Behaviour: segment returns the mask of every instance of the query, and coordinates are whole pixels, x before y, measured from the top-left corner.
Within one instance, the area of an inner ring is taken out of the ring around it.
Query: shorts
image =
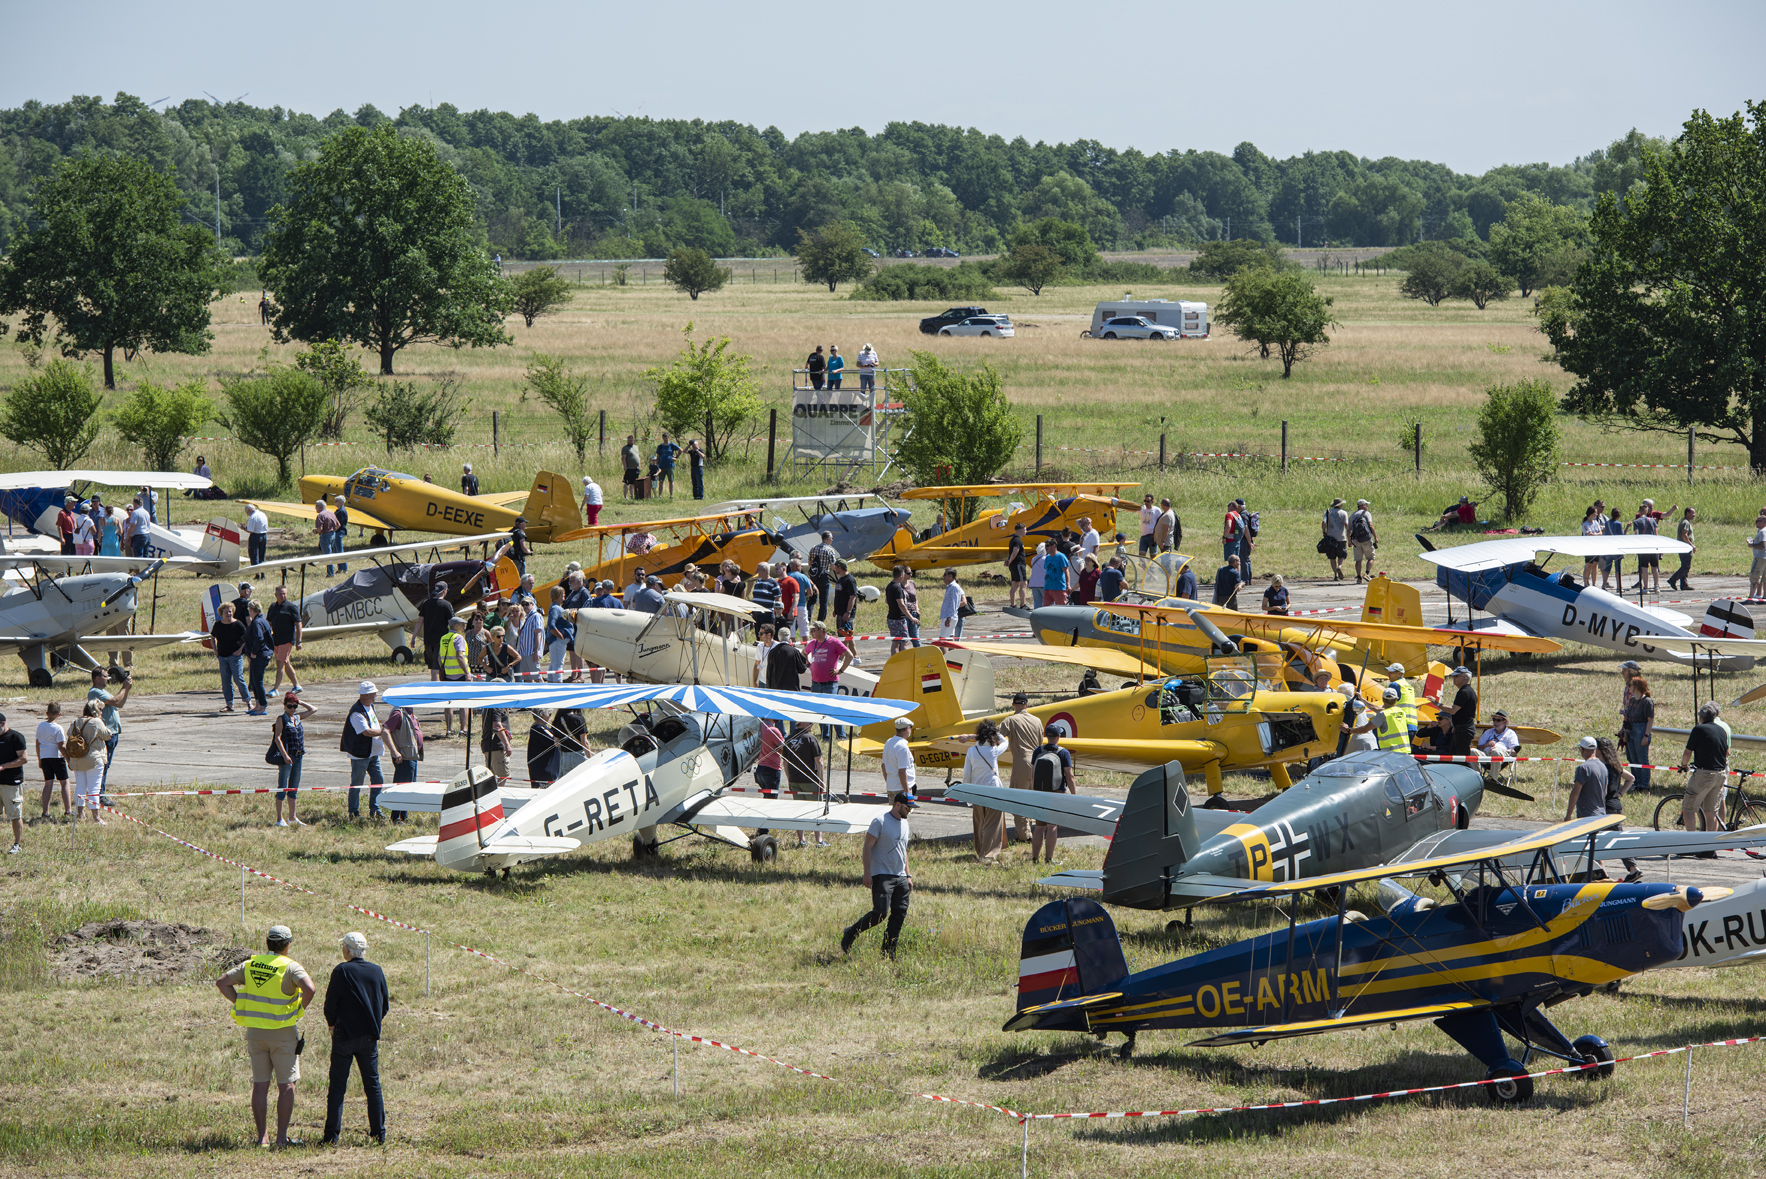
[[[632,485],[637,483],[640,477],[639,470],[635,468],[626,468],[623,473],[623,483],[627,485]]]
[[[1751,568],[1750,577],[1756,580],[1766,577],[1766,557],[1758,557],[1753,560]]]
[[[440,653],[438,644],[434,646],[426,644],[424,650],[425,667],[431,671],[440,671]]]
[[[67,761],[63,758],[43,758],[41,762],[44,782],[61,781],[67,781],[69,777]]]
[[[252,1068],[252,1081],[261,1085],[274,1080],[280,1084],[291,1084],[299,1081],[299,1057],[296,1052],[297,1041],[286,1039],[263,1039],[247,1035],[245,1041]]]
[[[803,782],[791,781],[789,785],[793,799],[801,801],[819,801],[821,797],[820,784],[815,782]]]
[[[1140,536],[1138,552],[1141,556],[1151,557],[1155,555],[1156,543],[1154,534],[1148,533]]]
[[[1660,559],[1658,554],[1639,554],[1637,558],[1639,570],[1648,568],[1655,569],[1659,569],[1659,561]]]
[[[1721,807],[1721,794],[1727,783],[1727,775],[1725,771],[1694,768],[1688,774],[1683,801],[1683,813],[1700,811],[1709,808],[1715,809]]]
[[[282,663],[286,662],[290,659],[293,648],[292,642],[274,645],[274,658],[278,663]]]
[[[509,777],[506,753],[501,748],[484,752],[484,763],[498,779],[505,779]]]
[[[4,810],[4,818],[10,820],[18,820],[23,818],[23,783],[14,784],[0,784],[0,804]]]
[[[1028,581],[1028,568],[1025,562],[1014,562],[1008,568],[1010,581],[1014,583],[1024,583]]]
[[[893,639],[905,639],[909,638],[908,621],[905,617],[887,619],[887,629],[889,636]]]
[[[1358,560],[1370,561],[1374,560],[1376,547],[1374,541],[1352,541],[1352,548]]]

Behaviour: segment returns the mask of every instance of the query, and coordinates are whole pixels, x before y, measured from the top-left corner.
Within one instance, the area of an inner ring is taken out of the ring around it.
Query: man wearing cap
[[[1043,734],[1043,723],[1028,711],[1029,697],[1024,691],[1017,691],[1012,698],[1013,713],[998,723],[999,734],[1006,739],[1011,760],[1010,789],[1033,790],[1033,760]],[[1019,842],[1029,842],[1031,838],[1030,819],[1021,815],[1013,815],[1013,838]]]
[[[1061,728],[1054,724],[1048,724],[1044,730],[1045,742],[1036,749],[1032,763],[1033,788],[1040,792],[1055,792],[1076,793],[1071,753],[1060,747]],[[1033,865],[1037,860],[1039,851],[1047,849],[1044,857],[1049,865],[1056,865],[1054,858],[1059,828],[1056,823],[1039,820],[1034,825],[1031,838]]]
[[[1390,686],[1396,688],[1399,693],[1399,705],[1405,717],[1410,741],[1412,748],[1416,747],[1418,727],[1417,695],[1415,686],[1406,679],[1406,667],[1401,663],[1394,662],[1386,668]]]
[[[599,513],[604,503],[604,491],[591,475],[584,475],[582,479],[583,487],[581,505],[585,526],[597,526]]]
[[[57,516],[57,528],[60,539],[62,555],[75,555],[74,538],[76,523],[74,510],[78,502],[75,496],[64,496],[64,506]]]
[[[1349,542],[1354,552],[1357,584],[1364,582],[1364,565],[1367,578],[1373,575],[1373,565],[1378,543],[1377,532],[1368,501],[1360,499],[1354,512],[1349,515],[1347,525]]]
[[[913,794],[917,778],[914,754],[910,746],[913,734],[914,723],[909,717],[898,717],[894,723],[895,736],[886,741],[882,752],[883,774],[887,790],[892,793]]]
[[[655,575],[650,575],[644,579],[644,585],[634,593],[628,593],[626,608],[650,614],[661,614],[665,604],[661,578]]]
[[[1341,582],[1343,575],[1342,561],[1348,554],[1347,532],[1348,524],[1348,514],[1344,509],[1345,500],[1337,496],[1323,515],[1321,550],[1327,557],[1334,579]]]
[[[512,526],[508,544],[507,553],[519,576],[526,575],[526,562],[533,552],[532,546],[528,539],[526,531],[527,519],[523,516],[517,516]]]
[[[1700,707],[1697,716],[1698,723],[1689,731],[1680,765],[1689,770],[1682,802],[1682,823],[1685,830],[1720,831],[1724,829],[1720,811],[1727,779],[1730,742],[1728,730],[1719,721],[1719,709],[1714,703],[1706,703]],[[1700,858],[1714,858],[1714,852],[1699,853]]]
[[[383,970],[365,958],[369,947],[362,932],[349,932],[338,941],[343,960],[332,969],[323,1006],[324,1017],[331,1034],[328,1101],[322,1144],[337,1145],[342,1131],[342,1113],[352,1062],[360,1072],[367,1108],[369,1138],[378,1144],[385,1144],[384,1105],[378,1067],[378,1044],[383,1020],[389,1008],[389,993]]]
[[[420,604],[417,610],[421,629],[425,665],[430,671],[432,680],[441,679],[440,661],[441,646],[448,632],[449,624],[454,616],[454,609],[446,602],[447,585],[438,578],[433,585],[430,597]]]
[[[286,1134],[295,1103],[295,1087],[299,1078],[299,1052],[302,1038],[296,1024],[317,992],[305,968],[285,954],[292,944],[292,931],[280,923],[267,929],[265,953],[254,955],[223,974],[214,985],[233,1007],[232,1020],[242,1027],[252,1069],[251,1105],[260,1147],[270,1145],[267,1124],[269,1086],[273,1079],[278,1085],[276,1147],[303,1145]]]
[[[910,835],[908,817],[919,802],[908,789],[893,794],[889,811],[871,821],[865,837],[862,854],[863,868],[862,884],[872,890],[872,908],[854,924],[845,929],[841,941],[842,954],[849,953],[858,935],[887,919],[882,949],[884,954],[893,959],[901,929],[909,908],[912,880],[907,863],[907,852]],[[898,736],[890,742],[899,740],[906,717],[897,720]],[[912,724],[908,722],[905,730],[911,734]]]
[[[235,619],[243,624],[249,616],[249,609],[252,603],[252,587],[249,581],[243,581],[238,584],[239,595],[232,602]]]
[[[1578,752],[1585,759],[1576,766],[1566,805],[1564,820],[1599,816],[1607,814],[1605,803],[1608,787],[1608,768],[1598,757],[1596,738],[1584,735],[1578,742]]]
[[[469,496],[476,496],[480,494],[478,477],[474,474],[470,463],[465,463],[462,468],[463,472],[460,482],[462,493]]]
[[[318,553],[322,556],[330,555],[342,547],[337,542],[341,536],[336,515],[329,508],[323,497],[315,501],[315,530],[318,536]],[[335,574],[335,564],[327,564],[327,576]]]
[[[379,816],[378,797],[384,782],[380,758],[384,750],[384,733],[373,707],[377,693],[376,684],[364,680],[358,688],[358,701],[349,709],[343,736],[343,745],[350,758],[350,783],[348,791],[348,813],[351,818],[359,818],[359,791],[365,780],[369,785],[369,816]],[[395,750],[395,764],[399,757]]]
[[[1451,753],[1455,755],[1470,755],[1473,736],[1475,731],[1478,696],[1476,689],[1471,686],[1472,674],[1468,667],[1458,666],[1450,674],[1457,690],[1452,704],[1438,704],[1438,713],[1451,718]]]
[[[1520,744],[1518,735],[1514,729],[1509,726],[1507,714],[1499,710],[1493,714],[1491,725],[1480,738],[1477,744],[1478,751],[1495,756],[1513,756],[1517,754]]]

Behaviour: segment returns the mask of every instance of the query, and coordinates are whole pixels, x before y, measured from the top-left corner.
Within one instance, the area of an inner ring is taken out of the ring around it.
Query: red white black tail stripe
[[[443,796],[437,840],[437,851],[459,841],[469,841],[473,847],[482,845],[481,831],[502,823],[504,814],[495,780],[487,772],[479,770],[486,775],[482,779],[474,772],[471,781],[447,790]]]
[[[1707,637],[1754,639],[1754,621],[1750,611],[1744,606],[1729,598],[1721,598],[1710,602],[1699,629],[1700,636]]]

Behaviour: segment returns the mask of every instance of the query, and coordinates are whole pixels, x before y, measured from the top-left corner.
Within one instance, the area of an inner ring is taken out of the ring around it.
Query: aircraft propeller
[[[1675,885],[1671,891],[1650,896],[1641,902],[1643,908],[1655,910],[1677,909],[1683,913],[1704,902],[1724,899],[1734,891],[1726,887],[1702,887]]]
[[[162,559],[156,561],[140,573],[131,576],[124,585],[105,598],[101,604],[101,608],[107,608],[125,595],[138,587],[141,582],[157,574],[166,562]]]

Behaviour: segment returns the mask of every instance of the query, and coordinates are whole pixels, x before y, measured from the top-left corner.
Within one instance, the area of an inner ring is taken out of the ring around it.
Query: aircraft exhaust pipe
[[[1229,638],[1199,610],[1190,609],[1185,612],[1197,627],[1222,654],[1235,655],[1240,653],[1239,646]]]

